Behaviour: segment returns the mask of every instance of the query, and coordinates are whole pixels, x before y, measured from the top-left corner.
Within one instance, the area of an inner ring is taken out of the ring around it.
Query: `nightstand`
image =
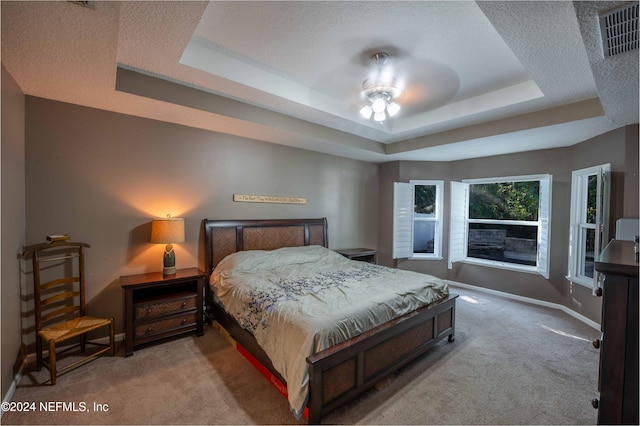
[[[201,336],[203,332],[203,292],[206,274],[197,268],[179,269],[175,274],[167,275],[158,272],[124,276],[120,277],[121,286],[125,292],[125,356],[132,355],[136,346],[195,331],[197,336]]]
[[[346,249],[334,250],[338,253],[352,260],[363,261],[374,264],[377,264],[377,250],[375,250],[364,248],[354,248],[352,249]]]

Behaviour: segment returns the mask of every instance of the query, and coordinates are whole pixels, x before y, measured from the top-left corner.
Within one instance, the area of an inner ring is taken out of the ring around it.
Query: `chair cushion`
[[[85,333],[92,330],[111,324],[111,319],[99,318],[87,316],[83,316],[49,327],[39,330],[37,334],[46,341],[54,340],[57,343]]]

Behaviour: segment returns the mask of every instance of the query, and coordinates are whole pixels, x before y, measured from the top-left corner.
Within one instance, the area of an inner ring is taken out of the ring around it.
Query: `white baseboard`
[[[24,373],[28,364],[36,361],[36,356],[35,352],[27,354],[27,355],[24,359],[7,392],[4,396],[2,402],[9,402],[11,401],[19,383],[24,375]],[[123,341],[125,336],[124,332],[114,335],[115,342]],[[93,341],[104,344],[108,344],[109,340],[109,337],[105,337],[103,338],[93,339]],[[47,350],[43,351],[43,356],[47,356],[48,352]],[[5,411],[0,410],[0,419]]]
[[[453,286],[470,289],[494,295],[519,301],[560,310],[597,330],[600,330],[600,324],[574,311],[566,306],[559,304],[513,294],[490,289],[478,286],[471,285],[449,280],[444,280]]]
[[[11,401],[16,389],[22,378],[26,369],[27,362],[25,358],[23,361],[8,390],[2,401],[3,403]],[[4,410],[0,410],[0,420],[4,414]]]

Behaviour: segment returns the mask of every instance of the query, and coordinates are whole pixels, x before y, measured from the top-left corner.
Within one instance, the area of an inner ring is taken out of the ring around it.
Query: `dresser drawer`
[[[196,294],[192,294],[187,296],[174,299],[163,300],[136,304],[135,311],[135,320],[170,314],[178,312],[191,310],[196,308]]]
[[[171,331],[190,326],[196,326],[196,311],[187,313],[169,318],[156,321],[148,322],[135,326],[135,337],[136,339],[157,334]]]

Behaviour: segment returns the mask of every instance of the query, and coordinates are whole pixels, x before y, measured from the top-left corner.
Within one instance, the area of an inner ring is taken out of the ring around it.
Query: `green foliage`
[[[414,211],[415,213],[430,214],[435,214],[436,202],[436,185],[415,185],[415,202]]]
[[[597,205],[597,198],[598,182],[597,175],[593,174],[588,177],[587,195],[587,213],[586,222],[594,224],[596,223]]]
[[[534,221],[538,220],[539,192],[539,181],[530,181],[528,182],[506,182],[486,184],[474,184],[470,185],[470,194],[469,217],[473,219],[488,219]]]

